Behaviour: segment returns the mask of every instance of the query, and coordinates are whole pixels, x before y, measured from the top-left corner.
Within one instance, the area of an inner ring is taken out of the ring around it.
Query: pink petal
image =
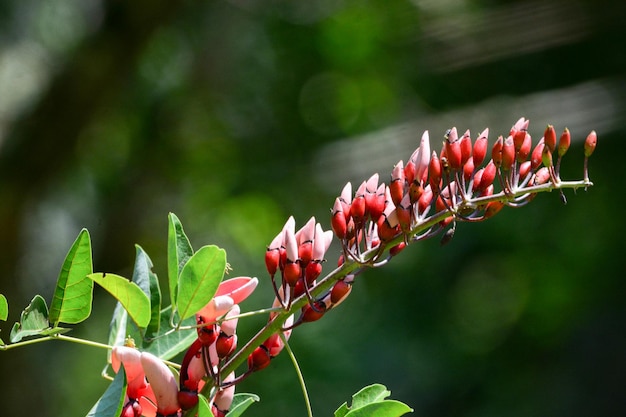
[[[141,354],[137,349],[125,346],[115,346],[112,350],[111,360],[113,369],[117,373],[120,367],[120,363],[123,364],[127,380],[127,393],[130,398],[134,399],[138,399],[147,388],[147,384],[145,378],[144,371],[140,360]]]
[[[232,308],[226,315],[226,320],[223,321],[221,325],[221,329],[227,336],[231,336],[235,334],[238,320],[237,318],[231,319],[228,318],[236,316],[240,314],[240,309],[239,305],[235,304]]]
[[[157,406],[157,412],[167,416],[176,412],[180,409],[177,398],[178,394],[178,385],[174,376],[167,366],[156,356],[148,352],[143,352],[141,355],[141,362],[146,376],[155,395]]]
[[[228,387],[217,392],[215,396],[214,403],[217,408],[222,411],[227,411],[231,406],[233,399],[235,391],[235,384]],[[228,382],[234,380],[235,376],[234,372],[227,376],[224,380],[224,382]]]

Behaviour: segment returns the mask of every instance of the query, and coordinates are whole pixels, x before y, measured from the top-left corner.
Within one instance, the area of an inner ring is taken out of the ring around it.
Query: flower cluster
[[[209,379],[214,390],[211,403],[212,412],[215,417],[225,416],[233,400],[235,375],[232,373],[222,380],[219,367],[235,351],[237,344],[236,328],[240,309],[238,304],[253,292],[259,282],[256,278],[236,277],[222,282],[212,300],[196,314],[197,330],[198,336],[187,350],[182,361],[178,383],[170,370],[160,359],[147,352],[142,353],[133,347],[117,346],[112,349],[112,367],[117,373],[121,363],[124,367],[128,382],[126,395],[128,399],[125,403],[121,417],[155,416],[175,416],[182,410],[193,408],[198,402],[198,393]]]
[[[442,244],[453,238],[457,221],[478,222],[494,216],[505,206],[519,207],[532,200],[538,192],[566,187],[559,174],[560,163],[571,143],[569,130],[565,129],[557,143],[555,128],[549,125],[533,149],[531,136],[528,132],[529,121],[521,117],[512,127],[506,138],[499,136],[492,147],[487,161],[489,128],[481,132],[473,143],[468,129],[461,137],[454,126],[445,133],[439,152],[432,150],[428,131],[424,132],[419,145],[405,164],[401,160],[393,167],[389,185],[379,181],[377,173],[361,183],[353,195],[351,183],[347,183],[333,204],[331,222],[332,231],[326,231],[312,218],[299,230],[295,231],[295,221],[292,216],[267,248],[265,260],[275,293],[274,309],[289,313],[293,302],[304,295],[309,302],[301,307],[297,320],[291,315],[283,319],[281,327],[248,355],[248,370],[241,378],[266,367],[282,349],[295,326],[320,319],[329,309],[336,306],[349,295],[356,275],[368,267],[380,266],[400,252],[407,244],[443,233]],[[322,279],[333,279],[333,283],[324,283],[322,291],[317,291],[318,278],[321,274],[324,257],[334,234],[339,240],[343,249],[337,265],[341,268],[347,261],[354,265]],[[597,136],[591,131],[585,142],[585,181],[567,185],[570,189],[590,185],[587,173],[587,158],[594,152]],[[272,311],[268,326],[279,314]],[[556,164],[551,163],[553,153],[557,156]]]
[[[233,399],[235,385],[253,373],[266,367],[284,348],[294,328],[304,323],[316,321],[350,295],[355,278],[364,269],[385,264],[409,244],[442,233],[442,244],[453,238],[457,221],[478,222],[494,216],[505,206],[518,207],[530,202],[539,192],[558,189],[563,197],[562,189],[591,186],[587,171],[587,161],[595,149],[597,137],[593,131],[587,136],[584,146],[584,181],[564,182],[560,177],[561,160],[570,147],[570,131],[566,128],[557,140],[555,128],[549,124],[535,147],[528,131],[529,121],[522,117],[514,124],[506,137],[499,136],[490,148],[488,144],[489,129],[484,129],[473,142],[468,129],[461,136],[455,127],[446,132],[439,150],[432,150],[428,130],[422,136],[419,146],[405,163],[401,160],[392,168],[389,184],[381,182],[378,173],[361,183],[353,194],[352,184],[347,182],[331,209],[331,230],[325,231],[313,217],[297,231],[294,217],[290,217],[266,249],[265,263],[274,291],[274,298],[267,325],[241,349],[235,353],[237,345],[236,327],[240,311],[239,304],[254,291],[258,282],[257,278],[240,277],[223,281],[212,300],[196,314],[197,336],[183,358],[178,383],[164,363],[152,355],[127,347],[118,347],[113,350],[112,363],[116,372],[123,363],[128,379],[127,400],[122,413],[123,417],[177,415],[194,407],[198,403],[200,391],[207,394],[214,417],[225,417]],[[334,236],[338,237],[342,248],[337,269],[321,278],[323,263]],[[247,370],[236,377],[233,370],[247,358]]]
[[[352,185],[348,182],[333,205],[331,222],[333,230],[342,243],[344,257],[361,264],[377,266],[386,243],[395,241],[389,252],[392,257],[408,244],[443,232],[442,244],[453,237],[456,221],[480,221],[492,217],[506,205],[516,207],[526,204],[539,192],[548,189],[541,186],[559,188],[561,182],[559,172],[561,159],[570,147],[570,132],[566,127],[558,141],[554,127],[549,125],[537,145],[533,149],[531,136],[528,132],[529,121],[521,117],[512,127],[506,138],[499,136],[491,148],[491,158],[482,166],[488,155],[488,128],[481,132],[473,143],[468,129],[460,137],[455,126],[446,132],[439,152],[432,151],[428,131],[424,132],[419,146],[404,165],[402,159],[392,168],[390,185],[379,183],[379,175],[375,174],[360,185],[352,197]],[[588,181],[587,160],[595,148],[596,133],[592,131],[585,141],[585,180]],[[554,153],[559,158],[553,165]],[[402,240],[397,242],[398,235],[404,236]],[[494,183],[500,184],[497,192]]]
[[[267,270],[271,278],[275,294],[274,307],[289,310],[293,300],[305,295],[309,302],[301,309],[299,317],[295,321],[292,314],[287,318],[279,332],[272,334],[251,353],[248,358],[248,373],[262,369],[269,365],[271,359],[278,355],[282,351],[285,342],[290,336],[292,329],[300,324],[318,320],[327,311],[338,304],[350,292],[348,287],[342,297],[332,297],[330,292],[314,300],[309,289],[315,286],[318,278],[321,274],[325,254],[328,250],[332,241],[333,231],[324,231],[319,223],[313,217],[299,230],[295,231],[295,219],[290,217],[279,234],[272,241],[266,250],[265,261]],[[276,275],[280,271],[280,286],[276,281]],[[274,311],[269,318],[270,323],[277,315]]]

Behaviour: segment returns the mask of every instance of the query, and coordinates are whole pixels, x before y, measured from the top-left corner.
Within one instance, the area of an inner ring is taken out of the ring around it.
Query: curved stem
[[[310,401],[303,376],[295,355],[290,347],[286,338],[283,333],[280,334],[281,338],[284,344],[286,350],[294,366],[300,385],[302,389],[304,399],[307,410],[307,417],[313,417],[312,412]]]

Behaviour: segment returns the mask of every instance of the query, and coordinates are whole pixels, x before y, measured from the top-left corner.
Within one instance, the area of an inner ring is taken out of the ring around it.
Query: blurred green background
[[[566,207],[556,193],[540,195],[532,204],[519,210],[507,209],[486,224],[459,224],[454,240],[442,248],[436,239],[411,246],[389,266],[361,275],[350,299],[320,322],[298,328],[291,340],[307,381],[315,416],[328,416],[362,386],[379,381],[422,416],[613,416],[626,414],[626,311],[623,251],[624,153],[614,146],[624,140],[626,92],[626,3],[609,0],[509,1],[484,0],[330,1],[247,0],[205,1],[4,0],[0,4],[0,291],[9,298],[10,320],[0,325],[5,342],[12,324],[36,292],[49,301],[66,251],[83,226],[92,232],[95,269],[130,276],[137,242],[151,255],[158,276],[164,279],[168,211],[178,214],[195,247],[214,243],[226,248],[234,275],[260,276],[262,284],[242,309],[267,307],[273,297],[263,265],[265,247],[292,213],[300,227],[312,214],[328,229],[330,207],[346,181],[358,184],[376,171],[386,181],[395,162],[408,159],[426,128],[435,142],[451,126],[476,133],[489,126],[492,140],[523,116],[531,120],[530,132],[537,141],[547,123],[571,130],[575,143],[563,163],[563,178],[582,177],[582,139],[595,128],[600,144],[589,165],[595,185],[587,192],[569,193]],[[52,342],[0,353],[0,415],[84,416],[108,384],[99,376],[107,355],[99,349]],[[297,416],[306,414],[296,377],[286,355],[281,355],[266,369],[237,388],[260,395],[249,416]],[[114,302],[97,290],[93,317],[74,328],[73,334],[105,342]],[[256,331],[263,319],[239,321],[240,341]],[[337,260],[334,247],[327,269]]]

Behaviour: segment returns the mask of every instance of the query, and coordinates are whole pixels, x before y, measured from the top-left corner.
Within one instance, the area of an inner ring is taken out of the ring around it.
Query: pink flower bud
[[[344,187],[340,195],[339,199],[342,205],[342,208],[346,217],[348,217],[350,213],[350,207],[352,199],[352,187],[350,182],[348,182]]]
[[[235,390],[235,385],[229,385],[227,388],[221,389],[216,393],[214,400],[214,407],[220,412],[224,413],[226,415],[233,401]],[[235,376],[234,372],[228,375],[224,380],[224,382],[230,382],[234,380]]]

